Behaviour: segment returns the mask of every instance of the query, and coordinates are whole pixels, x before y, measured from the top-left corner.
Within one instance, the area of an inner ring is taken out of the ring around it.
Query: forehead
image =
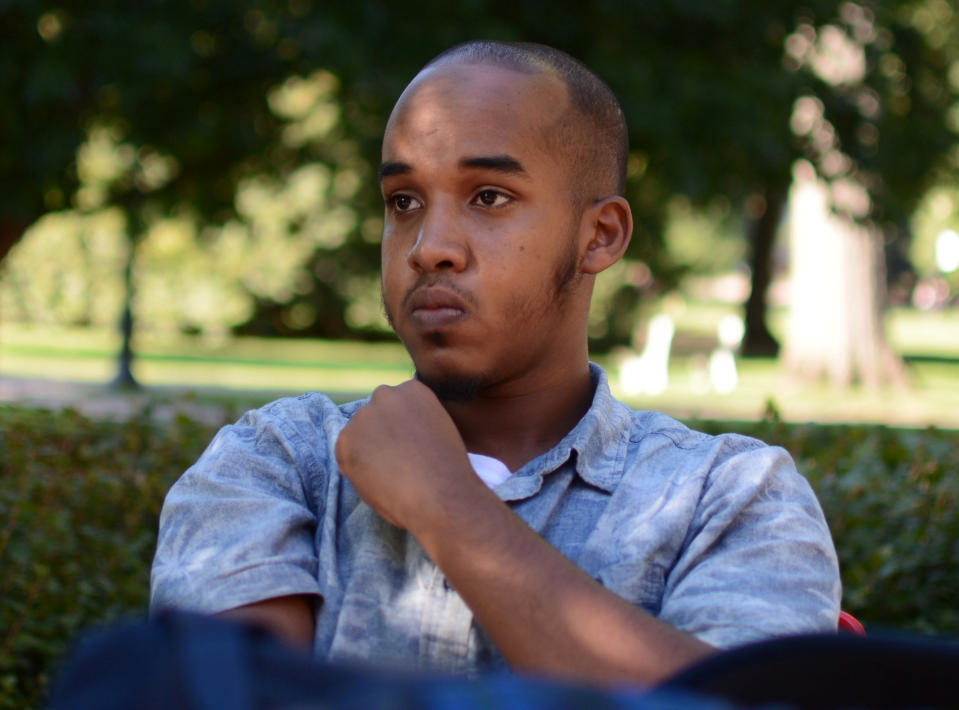
[[[383,161],[408,161],[417,156],[488,155],[513,155],[520,158],[548,152],[547,145],[549,136],[564,118],[569,102],[567,89],[561,80],[546,73],[529,73],[487,65],[465,64],[449,64],[429,68],[417,76],[399,99],[387,125],[383,145]]]

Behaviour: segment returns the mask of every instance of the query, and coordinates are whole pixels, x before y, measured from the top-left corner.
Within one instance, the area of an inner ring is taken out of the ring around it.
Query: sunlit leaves
[[[219,336],[251,319],[259,302],[288,306],[281,321],[294,332],[312,327],[323,308],[342,309],[340,302],[320,304],[301,300],[314,292],[315,261],[328,259],[336,276],[323,285],[357,304],[341,316],[357,327],[385,328],[380,312],[375,262],[341,268],[339,253],[358,229],[359,219],[354,201],[366,173],[353,145],[339,134],[340,112],[335,93],[338,82],[329,72],[317,71],[305,77],[290,77],[267,93],[269,106],[285,121],[280,144],[303,151],[309,158],[297,159],[298,153],[276,157],[278,170],[255,172],[237,182],[234,195],[235,217],[219,224],[207,222],[191,202],[178,205],[168,212],[148,201],[141,207],[142,232],[136,235],[136,309],[139,330],[200,332]],[[70,292],[71,299],[62,295],[68,284],[118,284],[123,265],[114,257],[90,272],[87,260],[76,258],[75,252],[82,247],[81,227],[90,215],[131,191],[149,195],[178,177],[180,166],[174,158],[147,146],[139,147],[126,140],[118,124],[94,123],[76,155],[79,187],[73,199],[82,212],[64,212],[42,230],[31,232],[5,266],[10,278],[0,289],[13,317],[71,323],[107,323],[115,321],[118,302],[112,304],[108,315],[100,305],[107,294],[118,299],[123,292],[98,285],[88,294]],[[111,233],[116,255],[126,254],[126,224],[121,218]],[[367,224],[362,241],[377,242]],[[34,277],[38,270],[57,274],[48,279]],[[69,248],[49,249],[52,244],[69,243]],[[105,265],[116,270],[102,280]]]
[[[137,147],[123,140],[123,130],[116,124],[93,123],[90,128],[87,139],[77,148],[76,165],[79,187],[74,197],[75,205],[82,210],[89,211],[102,207],[111,202],[112,193],[136,190],[145,194],[160,189],[176,177],[179,171],[179,163],[173,156],[164,154],[149,146]]]
[[[87,215],[72,211],[50,213],[36,223],[3,262],[0,275],[0,306],[6,318],[40,322],[68,324],[113,324],[118,320],[122,299],[122,270],[128,247],[124,214],[116,209],[105,209]]]
[[[754,195],[784,193],[793,161],[804,156],[826,177],[863,176],[874,208],[892,223],[908,215],[933,179],[954,176],[959,160],[943,161],[955,139],[942,121],[959,89],[955,10],[947,0],[668,3],[596,3],[587,14],[568,2],[520,4],[506,0],[471,0],[468,5],[428,2],[417,13],[360,3],[173,2],[107,6],[94,2],[70,12],[23,0],[1,18],[11,61],[0,67],[5,102],[0,107],[0,131],[13,147],[0,153],[0,169],[19,178],[0,198],[4,214],[17,217],[10,234],[45,210],[124,203],[148,194],[155,214],[167,215],[188,204],[202,239],[196,250],[215,249],[228,279],[240,273],[256,306],[253,329],[266,333],[278,323],[307,324],[309,308],[299,305],[296,317],[275,319],[274,314],[307,299],[316,313],[315,334],[340,335],[347,332],[347,278],[376,273],[379,204],[373,179],[384,122],[394,98],[424,60],[455,43],[477,36],[542,41],[566,49],[598,70],[620,96],[629,122],[633,148],[628,193],[639,219],[630,255],[649,265],[659,286],[676,280],[662,235],[672,197],[680,194],[700,209],[723,197],[734,215],[748,214]],[[123,175],[109,183],[93,180],[78,188],[73,167],[78,142],[94,142],[90,126],[109,127]],[[240,257],[216,244],[242,243],[253,260],[282,253],[276,274],[246,274]],[[796,105],[808,98],[822,109],[801,131],[789,129]],[[324,166],[329,184],[317,184],[312,169]],[[300,293],[303,274],[316,281],[308,294]],[[248,200],[267,210],[252,219]],[[284,274],[293,278],[292,287],[278,286]]]
[[[339,107],[334,98],[339,83],[334,75],[326,71],[319,70],[306,77],[290,77],[281,85],[271,90],[266,97],[273,113],[289,122],[282,132],[283,143],[292,148],[298,148],[315,141],[323,140],[337,124],[340,118]]]

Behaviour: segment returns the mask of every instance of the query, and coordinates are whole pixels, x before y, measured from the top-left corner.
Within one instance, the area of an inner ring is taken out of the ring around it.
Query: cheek
[[[382,239],[380,252],[381,264],[381,271],[384,281],[388,279],[394,279],[408,267],[405,251],[401,240],[396,232],[384,230]]]
[[[381,290],[384,303],[388,308],[396,305],[401,296],[402,286],[398,279],[390,275],[388,270],[384,268],[381,278]]]
[[[384,248],[381,252],[381,278],[380,278],[382,298],[389,314],[398,304],[403,295],[404,287],[404,275],[407,271],[405,259],[397,258],[396,254],[391,252]]]

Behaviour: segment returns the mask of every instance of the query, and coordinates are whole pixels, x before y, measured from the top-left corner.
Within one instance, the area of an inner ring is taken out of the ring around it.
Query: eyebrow
[[[396,161],[383,162],[379,167],[378,172],[378,178],[381,183],[384,178],[396,175],[408,174],[412,171],[412,167],[407,163]]]
[[[528,173],[518,160],[508,155],[498,155],[494,156],[485,156],[465,157],[459,160],[458,164],[461,169],[485,169],[503,173],[528,177]],[[412,170],[412,165],[399,161],[387,161],[380,164],[378,171],[378,178],[380,182],[390,176],[409,174]]]
[[[459,162],[460,169],[486,169],[504,173],[517,175],[528,177],[528,173],[519,161],[508,155],[500,155],[496,156],[482,156],[462,158]]]

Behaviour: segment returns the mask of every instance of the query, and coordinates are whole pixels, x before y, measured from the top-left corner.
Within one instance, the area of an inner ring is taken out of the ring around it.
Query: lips
[[[434,286],[426,286],[415,290],[407,299],[407,307],[412,323],[416,326],[426,331],[434,331],[449,327],[465,317],[469,310],[465,299],[452,291],[442,287]]]

